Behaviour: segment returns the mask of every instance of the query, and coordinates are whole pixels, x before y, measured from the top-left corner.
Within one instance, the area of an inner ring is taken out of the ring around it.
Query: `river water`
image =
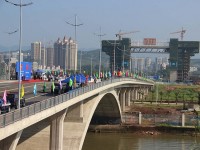
[[[168,135],[170,134],[164,135],[165,134],[159,135],[138,135],[131,133],[87,133],[86,138],[83,145],[83,149],[81,150],[200,150],[200,137],[195,138],[195,137],[190,136],[176,135]]]

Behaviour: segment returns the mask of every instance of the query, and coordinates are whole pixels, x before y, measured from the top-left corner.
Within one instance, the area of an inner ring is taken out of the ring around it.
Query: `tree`
[[[200,90],[198,93],[198,103],[200,106]]]
[[[162,103],[163,93],[164,95],[163,91],[161,91],[159,92],[161,100],[160,103]]]
[[[157,91],[154,89],[151,90],[152,96],[151,104],[152,104],[154,97],[154,93]]]
[[[176,100],[176,106],[178,102],[178,97],[180,93],[180,92],[181,91],[177,90],[174,92]]]
[[[169,105],[169,100],[171,92],[176,88],[172,87],[167,87],[166,90],[166,91],[168,102]]]

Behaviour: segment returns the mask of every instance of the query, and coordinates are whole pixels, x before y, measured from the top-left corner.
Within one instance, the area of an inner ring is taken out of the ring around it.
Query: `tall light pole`
[[[123,74],[124,72],[124,56],[125,50],[125,46],[124,44],[123,56]]]
[[[80,74],[81,72],[82,60],[82,51],[81,49],[80,58]]]
[[[9,59],[8,66],[9,72],[8,77],[10,81],[10,47],[9,49]],[[18,32],[18,28],[17,30],[9,32],[6,32],[9,36],[17,32]]]
[[[66,23],[70,25],[75,27],[75,42],[77,39],[76,40],[77,31],[77,27],[83,25],[83,23],[79,24],[77,24],[77,15],[75,13],[75,24],[73,24],[69,22],[65,21]]]
[[[116,41],[115,39],[114,48],[114,61],[113,66],[114,64],[113,68],[113,72],[115,72],[115,55],[116,45]]]
[[[91,78],[92,76],[92,56],[91,58]]]
[[[20,8],[20,33],[19,48],[19,65],[18,80],[18,97],[19,95],[18,100],[18,109],[20,109],[20,98],[21,84],[21,49],[22,45],[21,47],[22,43],[22,8],[23,6],[27,6],[33,4],[32,2],[24,4],[22,4],[22,0],[20,0],[20,4],[14,3],[7,0],[5,0],[6,2],[11,4],[15,6],[19,6]]]
[[[127,51],[129,49],[126,50],[125,48],[125,44],[123,49],[119,49],[117,46],[117,50],[118,48],[120,51],[124,51],[123,52],[122,60],[123,58],[122,62],[122,64],[123,62],[122,67],[124,73],[124,61],[125,57],[124,59],[125,55],[125,51]],[[129,61],[130,61],[130,60],[129,59]]]
[[[75,29],[75,43],[76,43],[76,45],[79,45],[77,44],[77,27],[83,25],[83,23],[80,24],[77,24],[77,15],[75,14],[75,23],[73,24],[69,22],[65,21],[67,24],[69,24],[69,25],[74,26]],[[79,49],[77,48],[77,50]],[[76,70],[76,67],[75,70]],[[65,63],[65,64],[67,64]],[[82,71],[80,70],[80,71]],[[66,56],[66,55],[65,55]],[[66,66],[66,65],[65,65]]]
[[[100,32],[101,33],[97,34],[94,35],[99,36],[100,40],[100,47],[99,60],[99,76],[100,78],[101,68],[101,47],[102,49],[101,37],[106,35],[107,34],[102,34],[101,27],[100,28]]]

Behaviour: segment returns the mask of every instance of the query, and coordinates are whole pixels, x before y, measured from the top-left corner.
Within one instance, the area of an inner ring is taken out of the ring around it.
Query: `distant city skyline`
[[[40,41],[46,43],[50,41],[54,41],[59,37],[65,36],[68,38],[72,36],[73,40],[75,35],[74,31],[74,27],[67,24],[66,22],[75,23],[75,13],[77,16],[77,23],[83,23],[83,25],[77,28],[77,40],[79,49],[93,49],[100,48],[99,39],[94,33],[98,33],[101,26],[102,33],[106,35],[101,39],[116,40],[115,34],[121,30],[121,32],[127,32],[139,30],[140,32],[137,33],[124,35],[124,37],[130,37],[132,40],[141,41],[145,38],[152,37],[157,39],[160,41],[169,41],[170,38],[180,38],[180,34],[169,34],[173,32],[179,31],[183,28],[187,31],[184,35],[184,40],[189,41],[193,40],[196,41],[200,41],[200,36],[199,31],[200,21],[195,18],[199,18],[200,11],[199,7],[200,1],[196,0],[191,1],[185,0],[170,0],[166,1],[152,0],[150,2],[145,0],[139,0],[131,1],[133,0],[119,1],[121,0],[97,1],[87,0],[83,2],[75,1],[67,1],[63,0],[55,1],[50,1],[44,0],[40,1],[32,0],[33,4],[27,8],[25,6],[22,10],[23,14],[23,24],[22,47],[29,46],[31,42]],[[1,20],[0,27],[0,45],[9,48],[16,45],[17,46],[19,42],[19,33],[8,36],[5,32],[12,31],[19,29],[19,8],[11,5],[2,0],[0,3],[0,16]],[[31,1],[24,0],[21,2],[26,3]],[[16,3],[21,1],[10,0]],[[189,12],[187,8],[193,8],[189,10]]]

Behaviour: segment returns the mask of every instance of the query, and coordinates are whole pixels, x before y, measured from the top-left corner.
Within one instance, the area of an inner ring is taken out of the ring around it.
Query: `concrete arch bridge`
[[[117,78],[108,80],[71,91],[70,93],[66,93],[58,96],[49,98],[10,113],[0,115],[0,150],[11,150],[18,149],[16,150],[30,149],[28,150],[43,149],[60,150],[64,149],[71,150],[80,150],[82,147],[90,123],[93,124],[121,123],[121,113],[125,110],[126,106],[131,106],[129,101],[139,99],[141,90],[144,94],[142,95],[147,95],[149,90],[154,86],[155,83],[131,78]]]

